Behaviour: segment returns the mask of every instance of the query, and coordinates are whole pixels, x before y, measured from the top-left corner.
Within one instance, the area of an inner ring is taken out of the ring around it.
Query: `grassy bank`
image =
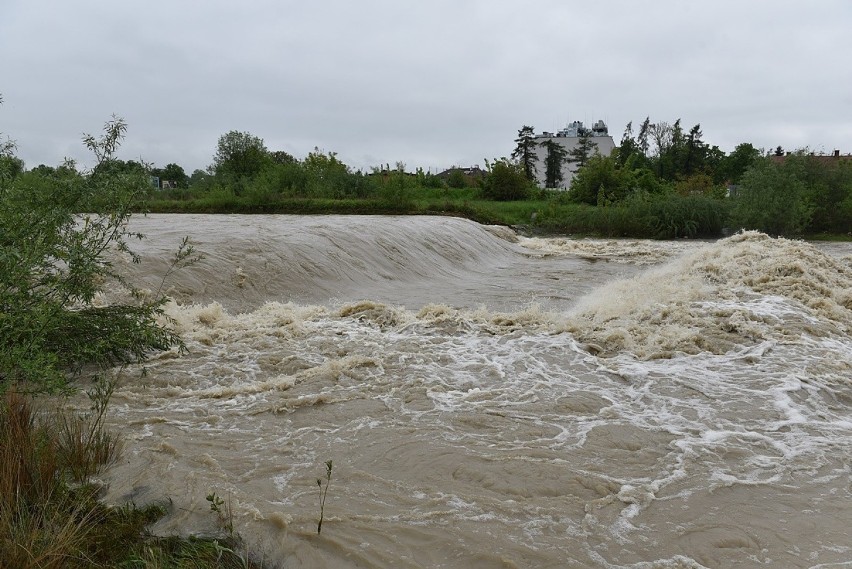
[[[90,393],[93,404],[91,413],[79,414],[40,406],[31,397],[11,391],[4,394],[0,403],[0,567],[23,569],[95,568],[118,567],[132,569],[177,567],[208,568],[259,568],[243,550],[238,537],[210,538],[154,537],[148,531],[147,527],[169,512],[170,504],[107,506],[98,499],[100,489],[92,479],[115,461],[121,450],[120,440],[104,428],[103,419],[110,390],[102,385]]]
[[[548,202],[544,200],[531,200],[515,202],[500,202],[464,197],[422,197],[400,201],[373,199],[285,198],[259,202],[234,196],[217,196],[185,200],[165,199],[150,200],[145,205],[145,210],[150,213],[251,214],[286,214],[309,215],[331,214],[348,215],[452,215],[466,218],[485,224],[517,225],[530,224],[533,214],[546,209]]]
[[[177,199],[160,196],[146,202],[146,211],[156,213],[342,215],[447,215],[467,218],[479,223],[512,226],[530,234],[659,239],[721,237],[726,231],[735,231],[731,217],[732,202],[728,200],[702,196],[669,195],[643,199],[629,199],[610,206],[594,206],[568,202],[559,192],[542,192],[530,200],[498,201],[481,199],[475,189],[449,189],[443,188],[412,192],[399,201],[383,199],[277,198],[263,203],[232,195]],[[789,236],[814,240],[837,241],[852,241],[852,235],[822,232]]]
[[[720,236],[728,216],[728,207],[725,201],[711,198],[671,196],[647,200],[636,199],[605,207],[566,202],[555,192],[543,192],[531,199],[510,201],[483,200],[474,189],[460,190],[432,189],[421,192],[409,192],[399,200],[379,199],[279,198],[259,202],[247,197],[228,195],[211,195],[187,199],[153,198],[146,203],[147,211],[157,213],[306,214],[413,215],[450,215],[467,218],[480,223],[522,227],[531,233],[546,234],[565,234],[610,237],[663,238]]]

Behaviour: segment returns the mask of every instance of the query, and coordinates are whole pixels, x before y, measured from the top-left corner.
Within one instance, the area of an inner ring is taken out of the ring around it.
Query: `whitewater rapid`
[[[174,300],[167,309],[190,352],[155,354],[142,378],[135,368],[123,373],[112,404],[111,422],[126,438],[124,457],[105,477],[109,501],[171,501],[170,514],[155,526],[157,532],[201,533],[218,531],[205,496],[213,492],[231,501],[236,532],[273,567],[808,567],[852,567],[852,248],[847,244],[818,246],[746,232],[717,242],[521,238],[509,230],[453,218],[153,215],[133,219],[133,228],[148,236],[137,248],[144,262],[124,267],[134,281],[150,291],[163,290]],[[191,236],[203,260],[164,279],[170,257],[183,235]],[[326,459],[334,463],[321,536],[315,532],[319,511],[317,478],[324,476]]]

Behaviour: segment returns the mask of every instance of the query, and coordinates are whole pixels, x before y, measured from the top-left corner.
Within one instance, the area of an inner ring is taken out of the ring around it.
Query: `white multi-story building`
[[[539,186],[544,187],[546,179],[545,159],[547,154],[547,148],[541,144],[551,139],[560,145],[569,153],[578,145],[581,135],[587,130],[581,121],[574,121],[565,128],[555,133],[545,132],[535,136],[537,144],[535,148],[536,160],[536,180]],[[590,130],[591,140],[596,146],[591,154],[598,153],[604,156],[609,156],[615,147],[615,143],[608,133],[608,129],[603,120],[597,120]],[[565,162],[562,167],[563,181],[558,185],[563,189],[570,187],[571,180],[578,169],[578,164],[574,162]]]

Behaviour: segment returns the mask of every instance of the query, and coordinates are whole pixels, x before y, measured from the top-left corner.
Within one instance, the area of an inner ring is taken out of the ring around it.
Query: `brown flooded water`
[[[144,263],[127,267],[137,282],[156,291],[180,237],[189,234],[205,259],[165,280],[164,289],[176,301],[168,308],[190,351],[164,353],[150,361],[146,378],[127,371],[113,400],[111,421],[127,437],[124,457],[106,476],[109,500],[172,500],[171,514],[154,528],[159,532],[208,533],[217,527],[204,496],[212,492],[231,500],[236,531],[273,566],[347,568],[650,567],[852,567],[852,247],[847,244],[817,246],[747,233],[717,242],[536,239],[454,218],[155,215],[132,222],[149,237],[138,247]],[[334,460],[321,536],[316,531],[319,508],[318,477],[324,476],[326,460]]]

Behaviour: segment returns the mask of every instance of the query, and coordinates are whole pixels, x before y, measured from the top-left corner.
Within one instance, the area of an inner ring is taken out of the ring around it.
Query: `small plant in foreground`
[[[226,502],[214,492],[212,492],[206,496],[206,500],[210,503],[210,510],[217,514],[219,525],[227,531],[230,537],[234,537],[233,513],[231,507],[230,494]]]
[[[320,535],[324,516],[324,507],[332,474],[333,463],[331,459],[325,462],[326,468],[326,480],[323,488],[323,480],[317,477],[316,481],[319,488],[320,500],[320,514],[317,529],[317,533]]]

